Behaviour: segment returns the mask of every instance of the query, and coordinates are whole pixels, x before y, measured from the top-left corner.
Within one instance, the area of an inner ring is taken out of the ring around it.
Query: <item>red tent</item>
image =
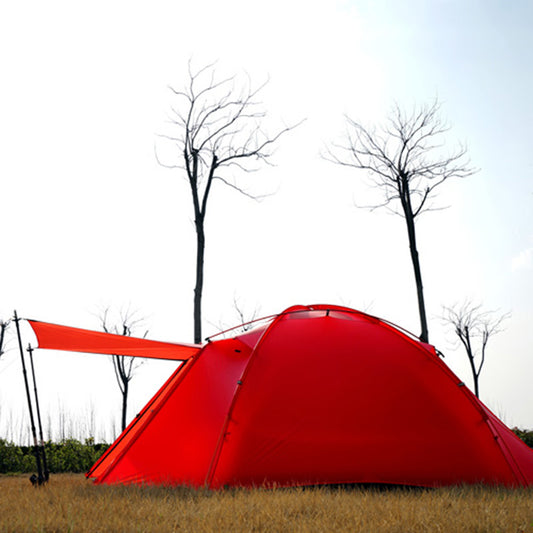
[[[99,483],[161,483],[211,487],[236,486],[283,486],[352,483],[375,483],[429,486],[477,483],[512,486],[533,486],[533,452],[472,394],[435,353],[435,349],[380,319],[342,306],[293,306],[261,326],[231,338],[207,342],[203,347],[167,344],[167,350],[176,349],[176,359],[186,359],[106,453],[86,475]],[[32,322],[41,347],[63,349],[62,333],[45,324]],[[104,337],[100,337],[98,352],[106,351]],[[137,338],[139,351],[147,341]],[[116,338],[112,348],[120,353]]]

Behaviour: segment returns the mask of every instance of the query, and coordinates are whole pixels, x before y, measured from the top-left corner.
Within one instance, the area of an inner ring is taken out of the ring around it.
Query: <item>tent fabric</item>
[[[218,487],[233,486],[284,486],[349,483],[378,483],[433,487],[468,483],[514,486],[533,486],[533,452],[484,406],[436,354],[435,350],[378,318],[343,307],[318,305],[289,308],[261,328],[205,344],[201,351],[176,371],[87,475],[98,483],[145,483]]]
[[[202,345],[168,343],[102,332],[98,332],[32,320],[28,320],[37,338],[39,348],[77,352],[131,356],[181,361],[186,360],[198,353]]]

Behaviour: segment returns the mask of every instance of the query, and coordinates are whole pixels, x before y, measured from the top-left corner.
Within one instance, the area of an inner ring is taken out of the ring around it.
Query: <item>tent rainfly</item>
[[[430,487],[480,483],[513,487],[533,485],[533,450],[527,447],[451,372],[433,348],[383,320],[348,308],[328,305],[294,306],[253,329],[229,338],[208,341],[204,346],[172,344],[117,336],[31,321],[40,348],[167,358],[184,361],[102,457],[86,475],[97,483],[121,484],[142,483],[219,487],[234,486],[296,486],[322,484],[371,483]]]

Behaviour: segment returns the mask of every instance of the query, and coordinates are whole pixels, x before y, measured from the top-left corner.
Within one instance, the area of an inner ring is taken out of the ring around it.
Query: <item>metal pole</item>
[[[30,417],[31,427],[34,443],[34,450],[36,459],[38,474],[38,478],[34,482],[34,476],[31,477],[32,483],[38,482],[39,486],[44,480],[38,446],[32,406],[30,393],[25,362],[19,326],[19,319],[15,309],[14,315],[21,358],[23,374]]]
[[[39,402],[38,397],[36,381],[33,358],[33,350],[30,344],[27,349],[29,354],[34,388],[34,393],[36,410],[40,441],[40,447],[42,456],[44,475],[44,482],[48,481],[49,477],[49,472],[46,457],[42,426],[41,419]]]

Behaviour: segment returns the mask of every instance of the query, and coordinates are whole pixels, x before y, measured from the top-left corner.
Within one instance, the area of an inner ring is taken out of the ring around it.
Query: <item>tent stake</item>
[[[30,391],[28,381],[23,349],[22,344],[19,325],[19,319],[15,309],[14,314],[14,319],[16,326],[19,348],[21,357],[22,367],[27,399],[31,425],[31,429],[34,442],[34,450],[38,473],[37,479],[34,474],[30,477],[30,481],[35,485],[37,482],[40,486],[44,482],[44,478],[42,470],[41,459],[38,446],[31,399]]]

